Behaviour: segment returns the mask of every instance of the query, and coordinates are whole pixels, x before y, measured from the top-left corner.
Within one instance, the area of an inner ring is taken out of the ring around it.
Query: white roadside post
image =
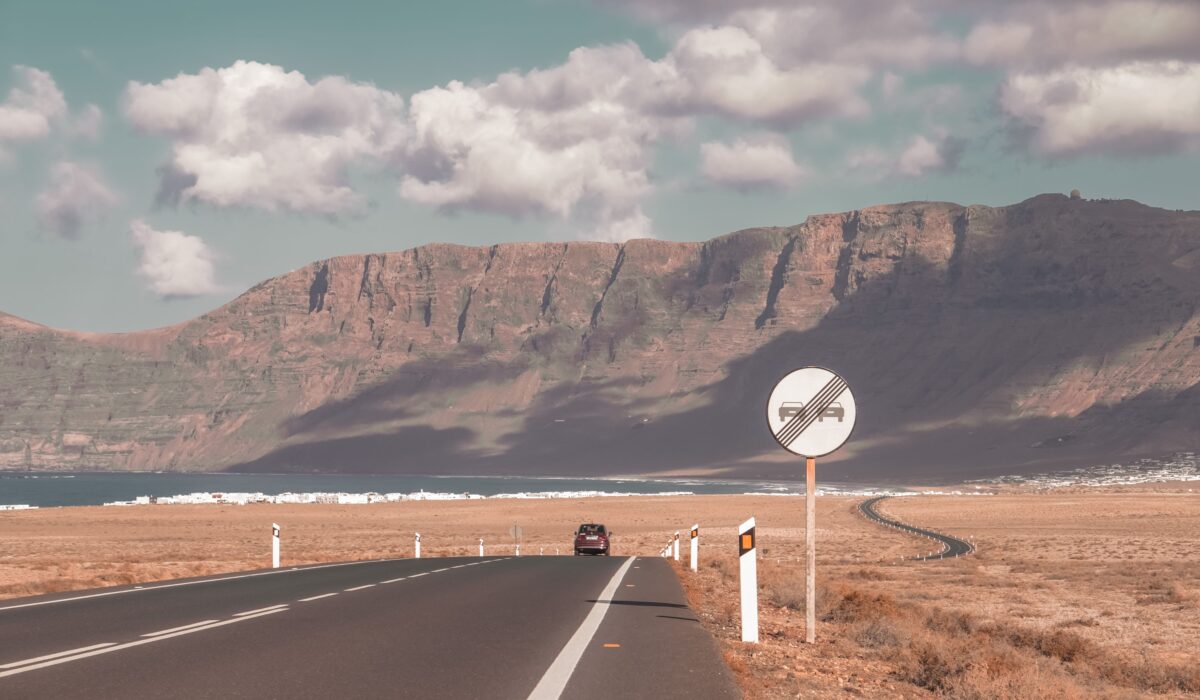
[[[816,532],[815,473],[815,458],[828,455],[840,448],[850,437],[856,421],[857,411],[855,399],[846,381],[834,372],[821,367],[806,367],[790,372],[776,384],[768,399],[766,409],[768,425],[776,441],[789,452],[806,458],[806,643],[815,643],[815,570],[816,566],[815,543]]]
[[[520,557],[520,543],[517,543],[515,547],[515,555],[516,557]]]
[[[419,532],[415,533],[414,544],[414,558],[418,559],[421,558],[421,536]]]
[[[544,547],[540,547],[539,550],[539,556],[544,556]]]
[[[673,557],[675,561],[679,561],[680,557],[679,552],[679,541],[680,535],[679,531],[675,531],[673,538]]]
[[[739,553],[741,616],[741,641],[746,642],[757,643],[759,639],[758,630],[758,606],[755,519],[751,518],[739,526],[738,549]]]
[[[691,571],[698,572],[698,551],[699,529],[698,524],[694,524],[691,529],[690,536],[690,551],[689,564]]]
[[[272,537],[272,568],[280,568],[280,533],[281,529],[278,524],[273,523],[272,526],[273,530]]]
[[[484,556],[484,542],[483,538],[479,538],[479,556],[482,557]]]

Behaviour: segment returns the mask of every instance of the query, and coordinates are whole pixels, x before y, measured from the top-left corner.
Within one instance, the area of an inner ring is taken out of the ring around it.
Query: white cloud
[[[804,169],[795,162],[788,142],[783,137],[759,136],[753,138],[736,140],[732,143],[710,142],[701,145],[701,171],[706,178],[716,184],[740,190],[765,189],[783,189],[794,185],[804,176]]]
[[[548,70],[503,74],[487,85],[467,86],[457,81],[412,95],[409,119],[410,140],[403,161],[406,171],[399,191],[404,198],[450,210],[466,208],[500,213],[515,217],[547,215],[564,219],[583,218],[592,237],[623,239],[649,235],[649,221],[641,211],[640,201],[649,191],[650,146],[665,134],[687,128],[684,120],[644,110],[647,88],[659,69],[631,44],[617,46],[575,49],[564,64]]]
[[[13,67],[15,83],[0,106],[0,141],[28,141],[43,138],[49,134],[54,124],[65,116],[67,108],[64,96],[49,73],[35,68],[18,65]]]
[[[1049,156],[1075,156],[1089,153],[1134,154],[1163,153],[1200,144],[1200,63],[1167,62],[1141,62],[1105,68],[1068,68],[1042,73],[1019,73],[1008,78],[1000,92],[1000,108],[1026,131],[1031,145],[1037,152]]]
[[[215,256],[201,238],[176,231],[159,231],[140,220],[135,220],[130,225],[131,236],[139,254],[138,272],[145,280],[149,289],[163,298],[177,298],[199,296],[217,292],[221,290],[214,280],[214,266]]]
[[[118,197],[105,181],[100,171],[93,167],[69,161],[60,161],[51,168],[49,185],[37,196],[35,204],[39,223],[43,229],[69,239],[78,238],[82,227],[99,219],[119,201]]]
[[[1002,10],[973,27],[965,40],[964,53],[969,61],[979,64],[1046,68],[1063,65],[1111,65],[1122,62],[1143,60],[1200,59],[1200,3],[1165,0],[1113,0],[1095,2],[1017,3],[1002,5]]]
[[[890,152],[874,147],[861,148],[851,153],[847,161],[848,169],[860,174],[871,180],[879,180],[891,177],[914,178],[929,174],[950,172],[957,169],[966,143],[959,138],[943,133],[931,138],[919,134],[915,136],[896,152]]]
[[[203,68],[198,74],[183,74],[156,84],[129,83],[126,92],[125,115],[137,129],[171,139],[173,156],[163,172],[160,200],[173,202],[194,200],[220,206],[235,206],[325,214],[359,211],[365,200],[348,185],[348,171],[354,165],[386,162],[403,141],[403,100],[399,95],[335,75],[310,83],[302,73],[254,62],[238,61],[226,69]]]

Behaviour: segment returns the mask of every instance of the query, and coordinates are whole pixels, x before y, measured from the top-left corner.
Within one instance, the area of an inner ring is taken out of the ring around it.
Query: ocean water
[[[50,473],[0,472],[0,505],[26,505],[42,507],[100,505],[107,502],[131,500],[139,496],[169,496],[199,492],[259,492],[269,495],[312,492],[381,493],[413,493],[420,492],[494,496],[500,494],[551,494],[561,492],[596,491],[609,493],[652,494],[687,492],[697,494],[803,494],[804,483],[722,480],[674,479],[603,479],[532,477],[466,477],[462,476],[229,474],[131,473]],[[831,486],[822,483],[823,491]]]

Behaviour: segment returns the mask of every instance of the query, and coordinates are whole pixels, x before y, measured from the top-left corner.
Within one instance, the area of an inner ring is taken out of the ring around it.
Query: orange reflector
[[[606,643],[602,645],[605,648],[619,648],[621,644],[613,643]]]
[[[748,550],[753,548],[753,540],[752,535],[748,534],[742,534],[742,550]]]

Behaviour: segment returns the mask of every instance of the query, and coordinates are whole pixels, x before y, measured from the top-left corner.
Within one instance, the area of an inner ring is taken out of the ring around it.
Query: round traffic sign
[[[805,367],[791,372],[781,379],[770,394],[766,407],[768,424],[773,435],[779,444],[791,452],[806,457],[820,457],[830,454],[842,446],[850,436],[856,420],[856,406],[853,395],[844,379],[830,370],[820,367]]]

